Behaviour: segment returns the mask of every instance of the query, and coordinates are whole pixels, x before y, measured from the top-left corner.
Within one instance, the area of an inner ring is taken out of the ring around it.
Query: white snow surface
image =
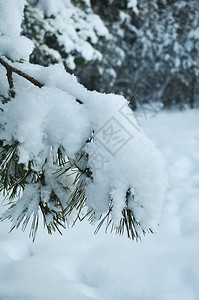
[[[199,293],[199,235],[198,231],[199,221],[199,167],[199,110],[195,109],[191,111],[175,112],[163,112],[150,119],[145,113],[145,119],[139,119],[148,135],[162,151],[166,157],[169,177],[169,187],[158,232],[153,235],[146,235],[141,243],[132,242],[125,237],[120,237],[113,234],[106,234],[101,230],[96,237],[93,233],[94,228],[88,224],[86,220],[77,224],[74,228],[65,231],[63,236],[56,234],[48,236],[41,225],[34,245],[27,237],[28,233],[23,233],[18,230],[8,233],[11,224],[7,221],[0,222],[0,299],[27,300],[42,300],[46,299],[75,300],[93,299],[102,300],[177,300],[182,299],[197,300]],[[119,191],[122,193],[122,184]]]
[[[6,0],[6,6],[5,4],[5,0],[0,0],[0,54],[8,57],[13,60],[19,60],[21,59],[28,60],[29,56],[33,50],[33,42],[28,39],[20,35],[21,31],[21,24],[23,16],[23,12],[25,0]]]
[[[25,0],[14,0],[16,1],[10,0],[6,0],[6,6],[5,4],[5,0],[0,0],[0,35],[3,36],[10,36],[14,37],[15,36],[19,36],[21,32],[21,21],[23,17],[23,11],[25,3]]]
[[[133,8],[135,11],[137,8],[137,0],[128,0],[128,8]]]

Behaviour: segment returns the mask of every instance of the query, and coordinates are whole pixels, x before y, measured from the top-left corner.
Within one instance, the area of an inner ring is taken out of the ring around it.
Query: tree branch
[[[32,77],[20,70],[12,66],[2,58],[0,56],[0,64],[6,68],[7,72],[8,81],[10,88],[13,88],[14,85],[13,84],[12,73],[15,73],[24,78],[36,86],[40,88],[44,86],[45,85],[41,83]]]
[[[7,62],[1,57],[0,58],[0,63],[7,71],[7,77],[10,89],[10,91],[11,95],[14,99],[15,93],[13,89],[14,87],[12,73],[15,73],[22,77],[36,86],[40,88],[42,88],[44,85],[32,77],[20,70],[14,67]],[[76,99],[76,102],[80,103],[78,104],[83,104],[82,100]]]
[[[8,81],[8,82],[10,89],[10,94],[13,99],[15,97],[15,93],[13,89],[14,87],[12,74],[12,70],[9,68],[7,68],[7,75],[6,73]]]

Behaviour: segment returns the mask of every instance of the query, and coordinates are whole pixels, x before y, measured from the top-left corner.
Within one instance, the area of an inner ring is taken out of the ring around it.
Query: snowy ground
[[[22,233],[18,231],[8,234],[10,223],[4,221],[0,226],[0,300],[52,300],[82,300],[87,299],[112,300],[199,300],[199,294],[199,110],[192,111],[159,113],[155,118],[147,118],[141,122],[146,132],[165,155],[168,163],[169,185],[166,201],[159,230],[156,234],[146,236],[141,243],[132,242],[126,238],[100,232],[97,236],[93,235],[94,228],[86,222],[79,224],[73,229],[65,231],[63,236],[55,235],[50,237],[40,228],[34,245],[27,237],[28,232]]]

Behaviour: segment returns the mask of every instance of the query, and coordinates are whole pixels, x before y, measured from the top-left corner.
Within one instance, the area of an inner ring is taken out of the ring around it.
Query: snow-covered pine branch
[[[95,91],[89,91],[77,82],[75,77],[67,73],[62,65],[43,67],[20,61],[26,59],[33,49],[31,42],[25,38],[20,36],[20,27],[25,1],[0,0],[0,103],[0,190],[4,192],[9,207],[2,217],[11,219],[13,228],[21,226],[24,230],[32,218],[31,235],[34,239],[38,224],[39,215],[43,215],[45,225],[50,233],[54,230],[60,230],[60,226],[64,227],[68,224],[74,224],[77,219],[88,217],[91,223],[97,224],[97,231],[105,221],[105,228],[109,227],[121,235],[125,230],[129,238],[138,239],[142,233],[155,230],[158,224],[166,188],[165,162],[160,152],[145,135],[137,123],[127,101],[121,96],[110,94],[102,94]],[[16,47],[17,53],[12,50]]]

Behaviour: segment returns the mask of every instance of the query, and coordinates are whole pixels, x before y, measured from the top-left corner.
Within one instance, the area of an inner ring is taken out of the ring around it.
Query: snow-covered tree
[[[159,46],[158,36],[160,28],[159,24],[159,20],[158,7],[157,0],[150,1],[138,0],[139,18],[140,24],[137,31],[136,40],[132,48],[132,66],[134,71],[132,80],[132,84],[137,93],[135,96],[137,101],[143,101],[147,102],[153,100],[154,100],[153,93],[157,91],[156,86],[157,82],[154,80],[155,74],[155,64],[157,57],[157,49]]]
[[[146,101],[162,101],[167,107],[177,103],[181,108],[185,104],[189,104],[192,108],[198,96],[198,77],[199,37],[198,33],[199,23],[199,5],[197,1],[155,1],[146,1],[138,0],[139,18],[141,22],[133,49],[134,57],[133,61],[135,79],[132,80],[134,87],[138,89],[138,101],[140,96]]]
[[[106,222],[105,228],[110,228],[120,234],[126,231],[129,238],[138,239],[142,233],[156,230],[163,202],[166,185],[166,177],[164,169],[164,160],[160,152],[145,135],[137,123],[127,101],[121,96],[91,92],[78,83],[75,77],[67,72],[61,64],[45,67],[27,62],[34,46],[32,42],[21,34],[21,24],[25,0],[0,0],[0,148],[0,189],[6,197],[5,202],[9,207],[0,219],[10,218],[12,222],[12,228],[21,226],[24,230],[31,218],[32,222],[30,233],[34,240],[38,224],[39,215],[43,215],[44,223],[50,233],[54,230],[60,231],[60,226],[64,227],[68,224],[73,224],[79,219],[89,218],[91,223],[98,223],[96,231]],[[56,3],[56,9],[60,9],[58,5],[61,1]]]
[[[53,0],[39,0],[25,7],[24,29],[23,33],[31,39],[35,44],[35,48],[31,56],[31,61],[34,63],[39,63],[46,66],[55,62],[62,62],[68,70],[73,71],[80,60],[82,65],[90,61],[102,61],[102,54],[96,48],[96,44],[100,38],[107,40],[111,37],[107,29],[99,17],[95,14],[92,11],[89,1],[70,1],[60,0],[55,3]]]
[[[107,69],[114,75],[111,85],[107,87],[107,82],[110,82],[110,80],[105,78],[105,82],[102,86],[101,91],[115,92],[121,94],[131,101],[131,105],[134,106],[134,100],[132,96],[132,88],[133,76],[134,76],[132,68],[132,46],[135,40],[137,31],[135,25],[138,11],[137,8],[137,1],[133,0],[125,1],[112,0],[105,1],[91,1],[92,7],[96,14],[98,14],[103,21],[106,25],[112,37],[106,44],[100,41],[100,46],[102,50],[103,56],[103,60],[104,64],[101,68],[103,73],[103,76]]]
[[[163,101],[170,104],[174,103],[178,103],[182,106],[187,102],[192,108],[198,94],[199,72],[199,36],[198,32],[199,28],[199,5],[198,1],[191,1],[177,1],[167,10],[166,14],[162,20],[163,26],[163,33],[164,31],[162,46],[160,50],[163,59],[162,63],[165,73],[164,79],[165,83],[163,87],[162,94]]]
[[[139,0],[128,0],[123,1],[113,0],[94,1],[90,0],[61,0],[57,1],[49,0],[28,0],[29,5],[25,6],[25,16],[23,22],[23,34],[34,42],[35,47],[30,57],[30,62],[46,66],[56,63],[63,63],[67,71],[74,74],[83,85],[90,89],[108,93],[112,92],[121,94],[131,101],[131,106],[136,108],[136,102],[162,101],[167,106],[177,103],[181,106],[188,102],[193,107],[193,102],[197,100],[198,94],[198,34],[198,1],[154,0],[147,1]]]
[[[62,62],[67,70],[77,76],[81,83],[91,90],[97,90],[103,92],[119,92],[130,99],[132,92],[132,74],[129,62],[129,55],[135,35],[134,19],[136,12],[136,1],[106,1],[60,0],[54,5],[54,1],[48,0],[29,1],[30,5],[25,7],[25,16],[23,24],[23,34],[32,40],[36,46],[30,57],[31,63],[38,63],[45,66],[58,62]],[[66,22],[68,26],[65,26]]]

